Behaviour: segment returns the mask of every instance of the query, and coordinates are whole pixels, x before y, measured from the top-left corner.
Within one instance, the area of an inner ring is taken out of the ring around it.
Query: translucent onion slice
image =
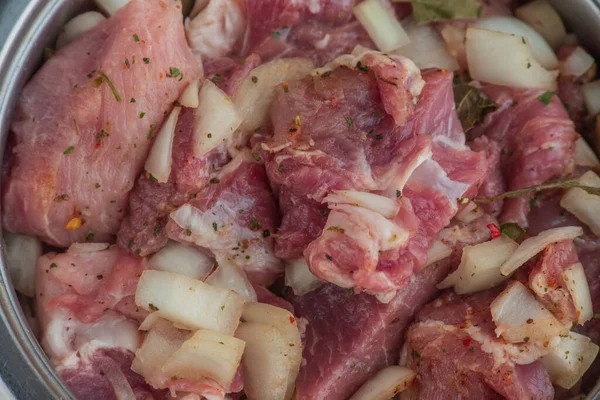
[[[95,0],[95,2],[102,12],[103,12],[110,17],[116,13],[118,9],[123,7],[128,4],[130,0]]]
[[[11,279],[16,290],[25,295],[31,297],[35,297],[35,273],[37,260],[42,254],[42,244],[40,240],[35,237],[8,232],[4,232],[4,239],[6,246],[6,260]]]
[[[347,204],[362,207],[378,213],[384,217],[390,219],[396,216],[400,208],[400,204],[394,199],[372,193],[349,190],[335,190],[327,196],[326,196],[323,202],[338,204]]]
[[[563,278],[574,304],[578,318],[577,322],[581,325],[590,320],[594,315],[590,290],[583,266],[581,263],[576,263],[563,272]]]
[[[600,80],[596,80],[589,83],[584,84],[582,87],[582,91],[587,109],[591,115],[596,116],[600,111]]]
[[[473,79],[494,84],[519,88],[534,88],[548,90],[556,90],[556,80],[558,76],[558,71],[549,71],[543,68],[532,55],[526,38],[520,36],[471,27],[466,30],[466,53],[470,74]]]
[[[240,84],[234,95],[234,102],[243,122],[242,129],[249,132],[270,123],[268,116],[270,107],[276,94],[277,89],[282,90],[281,84],[290,81],[297,80],[309,75],[314,68],[314,64],[311,60],[303,58],[284,58],[270,61],[259,66],[250,72]]]
[[[445,244],[440,240],[436,240],[433,244],[429,249],[427,255],[427,262],[426,266],[431,265],[451,255],[453,251],[451,247]]]
[[[257,300],[257,295],[252,285],[249,281],[245,273],[235,264],[227,260],[219,259],[217,269],[204,281],[209,285],[225,289],[231,290],[244,297],[249,301],[256,302]]]
[[[496,286],[505,281],[509,277],[503,276],[500,272],[500,266],[518,249],[518,244],[506,235],[503,235],[493,240],[472,246],[467,246],[463,249],[461,262],[456,271],[451,274],[443,281],[438,284],[438,289],[447,288],[453,286],[456,294],[465,294],[472,293],[488,289]]]
[[[60,49],[80,37],[87,32],[106,19],[101,13],[93,11],[89,11],[76,16],[67,22],[63,27],[60,32],[56,42],[56,49]]]
[[[205,280],[214,268],[215,260],[192,246],[186,246],[174,241],[169,241],[166,246],[156,253],[152,255],[148,262],[149,269],[171,272],[185,275],[191,278],[201,280]]]
[[[543,68],[549,70],[557,69],[559,64],[558,59],[554,51],[544,38],[529,25],[514,17],[496,16],[477,20],[473,25],[478,28],[490,30],[518,36],[525,37],[528,44],[534,57]]]
[[[550,311],[546,309],[520,281],[513,281],[490,305],[492,318],[496,325],[495,333],[509,343],[548,342],[557,336],[568,334],[568,329],[562,325]]]
[[[415,23],[412,17],[408,17],[401,22],[410,39],[410,43],[399,48],[393,52],[410,59],[421,69],[432,67],[445,69],[449,71],[455,71],[459,69],[459,65],[456,59],[449,52],[443,39],[436,29],[429,25],[419,25]]]
[[[198,108],[200,103],[199,96],[199,80],[195,79],[190,83],[182,93],[179,98],[178,103],[182,106],[190,108]]]
[[[109,243],[73,243],[67,250],[68,253],[89,253],[101,251],[105,250],[109,248]]]
[[[581,221],[586,224],[595,235],[600,236],[600,196],[590,194],[579,188],[571,188],[561,197],[560,205],[565,209],[577,217]],[[588,171],[578,179],[581,184],[587,186],[600,188],[600,178],[592,171]]]
[[[539,360],[549,374],[550,378],[553,383],[566,389],[570,389],[577,383],[592,364],[598,353],[599,347],[592,342],[590,338],[574,332],[570,332],[566,337],[561,338],[559,344],[550,348],[548,353],[540,358]]]
[[[480,207],[479,208],[475,202],[469,202],[455,217],[457,220],[467,224],[479,218],[484,215],[484,214]]]
[[[199,105],[194,111],[194,139],[195,145],[194,150],[196,157],[202,157],[222,143],[227,141],[234,133],[240,125],[242,119],[237,110],[231,98],[230,98],[210,80],[205,80],[199,94]]]
[[[576,165],[593,168],[600,168],[600,161],[598,157],[587,142],[583,137],[579,136],[579,137],[575,143],[575,150],[574,157]]]
[[[578,78],[585,74],[589,70],[594,66],[595,62],[594,58],[580,46],[577,46],[573,51],[566,60],[561,62],[560,71],[562,76]]]
[[[416,372],[405,367],[397,366],[389,366],[377,372],[374,376],[361,386],[359,390],[354,395],[350,397],[350,400],[387,400],[393,397],[410,386],[416,376]]]
[[[245,299],[232,291],[211,286],[201,281],[190,278],[184,275],[161,271],[147,270],[142,273],[135,296],[136,305],[148,311],[157,313],[160,317],[193,329],[208,329],[218,331],[227,334],[233,334],[238,325]]]
[[[163,373],[167,376],[174,376],[196,382],[205,378],[212,379],[224,388],[229,388],[236,373],[241,360],[245,345],[243,341],[234,337],[218,332],[200,329],[190,338],[183,343],[181,347],[171,355],[162,368]]]
[[[167,183],[170,174],[172,163],[172,150],[177,122],[181,111],[181,107],[175,106],[167,119],[163,124],[160,129],[153,144],[145,163],[145,170],[149,173],[160,183]]]
[[[295,295],[301,296],[314,290],[325,283],[315,276],[310,270],[305,260],[302,258],[286,263],[285,271],[285,285],[291,287]]]
[[[566,227],[554,228],[542,232],[536,236],[529,238],[522,242],[518,249],[502,264],[500,271],[503,275],[507,276],[517,269],[527,261],[543,250],[547,246],[552,243],[565,240],[573,239],[583,234],[583,230],[581,227],[573,226],[568,226]]]
[[[538,32],[550,45],[554,50],[558,50],[563,43],[567,34],[565,26],[560,16],[553,7],[549,4],[547,0],[536,0],[516,9],[515,14],[519,19],[525,22]]]
[[[392,51],[408,44],[410,40],[407,34],[400,23],[395,16],[394,10],[390,7],[385,5],[379,0],[366,0],[354,6],[353,11],[355,16],[369,35],[380,51]]]

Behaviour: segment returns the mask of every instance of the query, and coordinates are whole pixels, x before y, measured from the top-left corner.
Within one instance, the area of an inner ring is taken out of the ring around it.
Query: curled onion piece
[[[592,342],[590,338],[574,332],[570,332],[566,337],[560,338],[558,345],[551,347],[548,353],[540,358],[541,363],[549,374],[550,378],[553,383],[566,389],[570,389],[577,383],[592,364],[598,353],[599,347]]]
[[[67,250],[68,253],[89,253],[101,251],[108,249],[109,245],[108,243],[73,243]]]
[[[160,129],[153,144],[145,163],[145,170],[149,173],[160,183],[167,183],[170,174],[172,163],[172,152],[173,144],[177,122],[181,111],[181,107],[175,106],[167,119],[163,124]]]
[[[550,311],[546,309],[520,281],[513,281],[508,286],[490,305],[492,318],[497,327],[495,331],[497,335],[502,337],[508,343],[548,342],[557,336],[568,334],[568,329],[562,325]]]
[[[314,290],[325,283],[315,276],[310,270],[305,260],[303,258],[291,261],[286,264],[285,273],[285,285],[291,287],[295,295],[301,296]]]
[[[379,0],[366,0],[354,6],[353,11],[355,16],[369,35],[380,51],[391,51],[399,48],[409,43],[410,39],[400,23],[395,16],[394,10],[390,7],[385,5]]]
[[[135,299],[136,305],[148,311],[157,313],[160,317],[189,328],[196,329],[209,329],[232,335],[238,325],[245,299],[232,291],[211,286],[201,281],[190,278],[184,275],[161,271],[147,270],[142,273],[136,292]]]
[[[567,34],[565,26],[560,16],[547,0],[536,0],[520,7],[515,10],[515,15],[521,20],[527,23],[543,37],[553,49],[558,50],[559,47],[564,44],[565,38]]]
[[[213,269],[215,263],[214,259],[203,253],[197,249],[191,246],[186,246],[174,241],[169,241],[166,246],[152,256],[149,260],[148,265],[150,269],[176,273],[184,275],[194,279],[205,280]]]
[[[396,216],[400,208],[400,204],[396,200],[383,196],[371,193],[349,190],[334,190],[333,192],[326,196],[323,202],[339,204],[347,204],[362,207],[378,213],[384,217],[390,219]]]
[[[178,99],[178,103],[182,106],[190,108],[198,108],[200,103],[199,94],[199,80],[195,79],[190,83],[182,93]]]
[[[543,37],[530,26],[514,17],[496,16],[477,20],[473,25],[478,28],[514,35],[526,38],[527,44],[530,48],[533,56],[544,69],[551,70],[558,68],[559,63],[556,55],[551,46],[547,43]]]
[[[440,240],[436,240],[429,249],[427,255],[427,262],[426,267],[444,259],[452,254],[453,249],[449,246],[445,244]]]
[[[63,27],[60,32],[56,42],[56,49],[60,49],[78,38],[101,22],[107,20],[104,16],[98,12],[92,11],[88,11],[76,16],[67,22]]]
[[[36,264],[37,260],[42,254],[42,244],[40,240],[35,237],[9,232],[4,232],[4,239],[6,246],[6,260],[8,269],[14,286],[17,291],[27,296],[31,297],[35,297],[35,282]]]
[[[547,71],[533,56],[526,37],[472,27],[468,27],[466,37],[466,53],[470,74],[473,79],[499,85],[521,88],[533,88],[549,90],[555,90],[558,71]]]
[[[574,157],[576,165],[593,168],[600,168],[600,161],[598,157],[587,142],[583,137],[579,136],[579,137],[575,143],[575,150]]]
[[[477,204],[471,201],[457,214],[455,218],[459,221],[466,223],[470,223],[484,215],[484,214],[480,207],[477,206]]]
[[[600,196],[595,195],[588,193],[582,189],[578,188],[571,188],[561,197],[560,205],[565,209],[577,217],[581,221],[586,224],[595,235],[600,236]],[[578,179],[581,184],[587,186],[600,188],[600,178],[592,171],[588,171]]]
[[[589,285],[585,273],[582,263],[576,263],[563,272],[563,279],[571,296],[578,317],[577,322],[582,325],[593,317],[593,308]]]
[[[600,80],[596,80],[589,83],[584,84],[582,87],[582,91],[587,110],[593,116],[597,115],[600,111]]]
[[[551,243],[566,240],[573,239],[583,234],[583,230],[581,227],[573,226],[568,226],[566,227],[554,228],[542,232],[536,236],[529,238],[522,242],[518,248],[502,265],[500,271],[503,275],[507,276],[516,270],[528,260],[540,252]]]
[[[233,291],[250,301],[257,302],[257,295],[252,285],[249,281],[245,273],[235,264],[227,260],[219,259],[217,269],[204,281],[209,285]]]
[[[594,58],[586,51],[582,47],[578,46],[572,52],[567,58],[567,59],[561,62],[560,71],[562,76],[578,78],[582,76],[594,66],[595,62]]]
[[[416,372],[405,367],[397,366],[389,366],[379,371],[370,379],[364,384],[360,388],[349,400],[388,400],[404,390],[410,386],[416,376]]]
[[[115,14],[117,10],[123,7],[128,4],[130,0],[95,0],[95,2],[100,9],[109,17]]]
[[[447,288],[453,286],[456,294],[465,294],[472,293],[488,289],[498,285],[509,278],[500,274],[500,266],[518,249],[518,244],[506,235],[502,235],[497,238],[487,242],[463,248],[461,262],[456,271],[451,274],[443,281],[438,284],[438,289]]]

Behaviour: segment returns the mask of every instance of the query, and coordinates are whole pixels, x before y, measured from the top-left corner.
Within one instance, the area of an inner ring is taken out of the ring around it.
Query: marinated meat
[[[74,242],[111,240],[117,232],[127,207],[128,194],[141,170],[155,132],[179,95],[196,76],[196,64],[186,42],[178,3],[170,2],[164,8],[159,1],[134,0],[107,21],[100,24],[80,39],[61,50],[44,65],[24,89],[16,109],[11,129],[13,133],[12,164],[3,189],[3,223],[7,230],[38,236],[50,244],[64,247]],[[173,68],[179,71],[174,77]]]

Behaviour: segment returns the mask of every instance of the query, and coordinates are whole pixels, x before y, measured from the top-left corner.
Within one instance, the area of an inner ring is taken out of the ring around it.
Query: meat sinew
[[[52,245],[67,246],[73,242],[110,240],[117,231],[127,206],[128,194],[141,170],[153,137],[175,100],[196,75],[196,63],[185,39],[179,2],[146,1],[134,0],[112,17],[60,51],[46,63],[27,85],[19,101],[12,124],[13,140],[10,174],[5,181],[3,201],[3,219],[6,229],[38,236]]]

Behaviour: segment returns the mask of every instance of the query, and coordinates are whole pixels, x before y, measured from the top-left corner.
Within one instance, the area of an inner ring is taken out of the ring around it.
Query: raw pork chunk
[[[152,391],[143,378],[130,370],[134,352],[140,344],[139,321],[146,317],[146,311],[136,309],[134,298],[137,283],[144,268],[140,258],[130,256],[115,246],[110,248],[105,244],[73,244],[65,254],[48,253],[38,259],[36,275],[36,312],[41,330],[40,342],[58,372],[78,399],[119,399],[126,395],[148,398]]]
[[[249,151],[242,151],[237,157],[211,178],[209,185],[202,190],[190,201],[171,213],[167,227],[168,237],[185,244],[193,244],[215,256],[218,262],[222,258],[230,260],[244,270],[252,282],[258,284],[270,284],[282,272],[283,264],[274,254],[272,234],[279,223],[279,217],[275,201],[269,187],[264,167],[253,159]]]
[[[353,58],[346,56],[331,64],[346,63],[332,71],[321,70],[319,75],[289,83],[288,90],[281,90],[270,111],[275,133],[272,140],[262,146],[270,181],[279,197],[283,219],[276,245],[276,254],[285,259],[293,259],[304,255],[312,272],[322,279],[344,287],[391,295],[409,282],[411,275],[425,265],[429,246],[458,210],[457,199],[473,194],[486,169],[484,154],[472,152],[464,144],[464,136],[455,112],[452,91],[452,73],[430,70],[422,74],[409,59],[387,57],[377,52],[368,52]],[[367,192],[381,196],[361,203],[347,197],[343,190]],[[395,208],[385,215],[379,210],[386,207]]]
[[[469,132],[475,139],[471,147],[475,150],[486,150],[489,154],[500,149],[499,162],[491,171],[502,171],[502,176],[493,173],[483,184],[482,191],[486,196],[501,194],[503,189],[510,191],[539,184],[562,177],[572,172],[574,166],[573,161],[574,143],[577,138],[573,124],[558,96],[538,90],[526,90],[492,86],[486,86],[482,91],[501,107],[495,112],[487,116],[485,123]],[[500,203],[493,205],[501,222],[515,222],[524,227],[528,226],[527,215],[530,211],[532,195],[504,200],[503,208]]]
[[[179,1],[134,0],[107,21],[100,24],[80,39],[61,50],[46,63],[25,87],[16,109],[12,126],[12,141],[7,158],[11,168],[3,189],[4,225],[8,230],[38,236],[50,244],[65,247],[74,242],[111,240],[112,235],[116,234],[127,206],[128,194],[141,170],[153,137],[174,102],[196,74],[196,64],[185,38]]]
[[[529,400],[549,400],[554,398],[554,389],[543,366],[536,361],[532,362],[524,358],[534,357],[538,354],[532,346],[527,344],[516,345],[504,344],[496,336],[489,306],[499,292],[498,288],[463,298],[449,291],[417,313],[416,321],[407,331],[406,344],[401,355],[401,362],[417,372],[417,378],[409,390],[411,399],[452,399],[456,398],[477,400],[502,398]]]

